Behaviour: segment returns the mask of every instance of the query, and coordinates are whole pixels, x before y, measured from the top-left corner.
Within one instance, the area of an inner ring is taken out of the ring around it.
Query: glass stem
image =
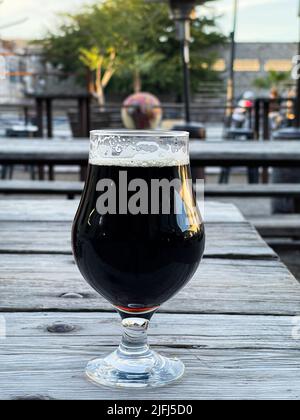
[[[134,358],[137,357],[146,356],[150,353],[150,349],[148,343],[148,339],[147,332],[149,324],[148,320],[141,318],[127,318],[122,320],[123,332],[123,336],[118,351],[120,354],[126,357],[130,356]]]

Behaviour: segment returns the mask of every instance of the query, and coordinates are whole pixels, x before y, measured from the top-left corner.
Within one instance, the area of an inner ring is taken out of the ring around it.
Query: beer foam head
[[[104,166],[143,167],[154,167],[177,166],[189,164],[189,135],[187,132],[167,131],[137,131],[99,130],[91,132],[89,163],[93,165]]]

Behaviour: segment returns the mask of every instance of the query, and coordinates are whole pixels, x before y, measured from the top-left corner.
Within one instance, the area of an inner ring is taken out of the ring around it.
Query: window
[[[292,70],[292,64],[291,60],[269,60],[265,62],[264,69],[266,71],[273,71],[284,72],[288,72]]]
[[[261,65],[259,60],[257,59],[236,59],[235,62],[234,66],[234,70],[238,72],[259,72],[261,68]]]

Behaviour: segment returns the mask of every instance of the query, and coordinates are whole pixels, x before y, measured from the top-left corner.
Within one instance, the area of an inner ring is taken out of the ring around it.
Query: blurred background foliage
[[[255,79],[253,85],[257,88],[263,90],[269,90],[273,88],[273,89],[284,90],[290,82],[291,74],[290,72],[283,72],[272,70],[270,71],[269,71],[265,77],[260,77]]]
[[[181,63],[175,25],[170,18],[170,11],[167,3],[153,3],[142,0],[105,0],[101,3],[98,2],[91,6],[86,6],[76,13],[61,16],[61,22],[58,28],[41,41],[45,52],[45,59],[66,76],[76,73],[78,82],[82,85],[87,85],[90,92],[98,99],[100,103],[105,103],[105,92],[123,94],[144,90],[158,95],[167,94],[173,94],[179,100],[182,88],[182,78]],[[215,19],[198,16],[192,21],[191,70],[192,88],[195,93],[207,81],[217,81],[221,76],[211,69],[217,58],[216,54],[211,52],[213,48],[224,43],[226,39],[220,32],[216,25]]]

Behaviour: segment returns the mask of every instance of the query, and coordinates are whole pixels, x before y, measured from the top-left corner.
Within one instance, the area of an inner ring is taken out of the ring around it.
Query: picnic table
[[[190,140],[190,153],[192,165],[199,166],[264,166],[287,167],[291,166],[298,167],[300,162],[300,152],[299,141],[242,141],[238,143],[235,141],[214,141],[204,142],[197,140]],[[8,139],[4,138],[0,140],[0,164],[20,164],[53,165],[58,164],[69,165],[78,165],[85,166],[87,161],[89,145],[88,139],[59,140],[55,139],[48,140],[44,139]]]
[[[183,379],[174,385],[160,389],[140,390],[114,390],[96,387],[85,379],[84,370],[89,360],[109,353],[120,341],[120,319],[109,304],[90,288],[78,272],[71,254],[70,228],[78,202],[63,200],[2,200],[0,208],[0,248],[1,256],[0,277],[0,315],[6,319],[7,338],[0,340],[0,399],[155,399],[300,399],[300,340],[292,334],[300,320],[294,317],[300,313],[300,285],[278,258],[236,208],[230,204],[206,203],[207,246],[204,259],[192,282],[170,301],[165,304],[153,319],[150,330],[150,344],[163,354],[180,357],[186,365],[186,373]]]

